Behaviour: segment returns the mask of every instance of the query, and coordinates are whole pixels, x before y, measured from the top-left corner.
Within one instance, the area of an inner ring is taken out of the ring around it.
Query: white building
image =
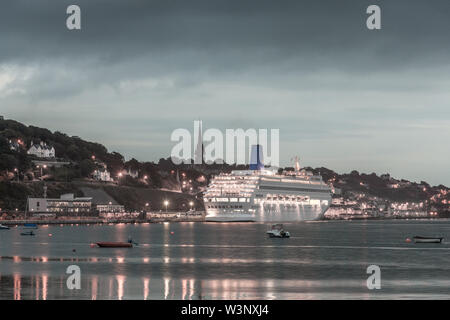
[[[53,146],[50,146],[46,144],[47,143],[41,141],[40,144],[34,144],[32,140],[30,149],[26,152],[30,155],[33,155],[39,158],[54,158],[55,156],[55,150]]]
[[[71,216],[90,215],[91,211],[92,199],[91,197],[86,197],[78,198],[74,197],[74,194],[64,194],[59,198],[28,198],[28,212],[34,215],[43,215],[66,216]]]
[[[128,168],[125,172],[124,174],[136,179],[136,177],[137,179],[139,174],[138,170],[134,170],[130,168]]]
[[[332,202],[330,202],[334,205],[344,205],[345,203],[344,198],[342,197],[338,197],[336,198],[332,198]]]
[[[126,213],[123,205],[115,204],[117,203],[114,204],[110,202],[111,203],[105,204],[98,204],[96,205],[96,209],[101,217],[119,217],[125,215]]]
[[[20,146],[19,141],[21,140],[13,141],[15,140],[9,140],[9,142],[10,150],[13,151],[18,152],[20,148]]]
[[[93,178],[98,181],[110,182],[114,180],[110,177],[110,172],[105,168],[99,168],[101,169],[96,169],[93,173]]]

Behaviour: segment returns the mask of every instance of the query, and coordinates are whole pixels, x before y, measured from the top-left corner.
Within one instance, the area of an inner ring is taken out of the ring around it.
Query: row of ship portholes
[[[210,205],[212,206],[207,206],[207,208],[222,209],[230,208],[231,209],[233,208],[237,209],[241,209],[244,207],[241,205],[233,205],[235,206],[231,205],[217,205],[219,206],[215,205],[216,206]]]
[[[307,201],[310,199],[307,197],[284,197],[280,196],[278,197],[268,197],[264,200],[261,201],[265,201],[268,202],[275,201],[283,201],[300,202]]]
[[[259,203],[259,205],[263,205],[265,207],[277,207],[282,206],[287,207],[291,206],[295,207],[302,206],[318,206],[319,204],[300,203],[271,203],[266,202],[264,203]]]

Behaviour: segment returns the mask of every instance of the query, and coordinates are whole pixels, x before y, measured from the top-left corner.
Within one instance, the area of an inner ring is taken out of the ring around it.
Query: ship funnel
[[[250,166],[250,170],[260,170],[264,169],[263,158],[262,150],[262,146],[260,145],[252,145],[251,153]]]
[[[298,172],[300,171],[300,165],[299,160],[297,155],[295,158],[295,171]]]

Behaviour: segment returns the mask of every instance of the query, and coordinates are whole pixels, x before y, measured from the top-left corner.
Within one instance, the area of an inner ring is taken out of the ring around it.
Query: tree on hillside
[[[77,161],[81,160],[80,156],[80,152],[78,148],[75,144],[71,144],[67,149],[66,151],[66,155],[71,159]]]
[[[109,172],[110,170],[111,176],[116,176],[122,169],[123,171],[124,163],[124,158],[120,153],[116,152],[112,152],[112,153],[105,155],[105,157],[103,160],[107,165]]]
[[[0,171],[4,171],[7,170],[11,171],[17,168],[19,162],[17,160],[13,155],[7,154],[2,154],[4,153],[0,154]]]
[[[0,136],[0,154],[10,153],[10,147],[8,142],[6,138]]]
[[[87,177],[93,173],[93,172],[96,168],[96,164],[90,159],[85,159],[80,162],[80,168],[82,177]]]
[[[132,158],[132,159],[124,163],[124,166],[129,169],[135,170],[139,170],[140,168],[140,162],[138,161],[134,158]]]

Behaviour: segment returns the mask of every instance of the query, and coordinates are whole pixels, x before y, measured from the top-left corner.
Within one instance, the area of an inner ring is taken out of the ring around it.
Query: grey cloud
[[[417,158],[445,171],[440,159],[449,158],[448,150],[441,149],[442,137],[449,136],[450,132],[441,122],[449,119],[449,60],[450,44],[448,40],[450,1],[375,1],[382,9],[382,31],[368,31],[365,26],[365,8],[374,1],[349,0],[337,1],[263,0],[225,1],[213,0],[105,1],[77,0],[82,10],[82,31],[68,31],[65,27],[65,9],[72,1],[18,1],[2,1],[0,13],[0,112],[8,117],[101,142],[129,156],[154,160],[169,154],[171,146],[169,139],[171,130],[181,127],[191,128],[193,119],[203,118],[207,127],[230,128],[277,128],[281,129],[283,162],[287,165],[293,151],[308,155],[315,165],[329,164],[343,170],[357,168],[364,162],[374,166],[372,171],[389,169],[407,176],[417,176],[417,167],[400,164],[392,159]],[[437,183],[450,181],[450,174],[439,176],[435,171],[428,176]],[[386,150],[389,139],[393,144],[389,156],[375,157],[376,150]],[[426,145],[415,150],[402,140],[414,140]],[[422,152],[434,150],[432,158]]]

